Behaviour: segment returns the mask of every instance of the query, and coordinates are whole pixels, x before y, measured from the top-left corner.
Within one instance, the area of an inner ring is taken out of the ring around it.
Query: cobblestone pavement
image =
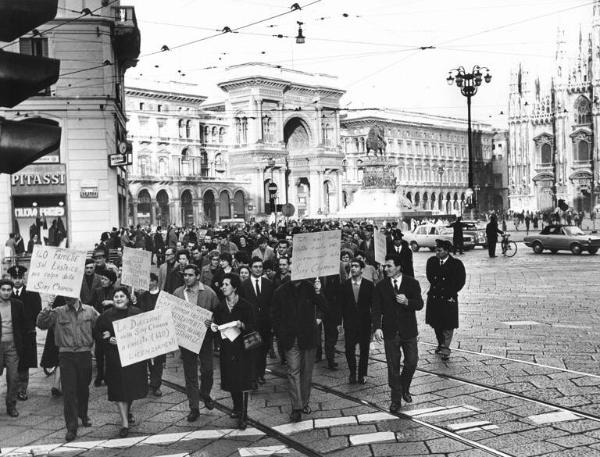
[[[164,387],[165,396],[134,402],[137,423],[127,440],[115,439],[119,428],[116,409],[106,401],[106,388],[91,388],[90,413],[94,427],[80,428],[78,440],[65,446],[61,399],[50,399],[49,382],[39,370],[33,375],[28,402],[19,402],[20,417],[14,420],[0,413],[0,455],[164,456],[305,455],[381,456],[416,455],[474,456],[497,455],[600,456],[600,370],[598,366],[596,288],[600,256],[561,254],[535,255],[520,242],[516,257],[489,259],[486,251],[479,248],[460,257],[466,265],[468,282],[460,296],[461,326],[456,333],[451,360],[443,363],[433,352],[434,333],[424,323],[424,312],[420,312],[420,362],[412,387],[414,403],[404,406],[399,417],[385,413],[390,404],[385,359],[381,345],[373,344],[367,385],[348,385],[343,353],[338,354],[339,370],[330,371],[324,362],[316,365],[311,406],[314,412],[298,424],[288,424],[290,407],[283,370],[277,360],[271,361],[267,384],[251,395],[249,415],[255,422],[243,433],[233,430],[235,425],[224,409],[202,410],[199,421],[193,424],[186,423],[187,402],[179,387],[184,383],[179,357],[169,356],[165,378],[174,388]],[[430,252],[414,254],[415,270],[424,292],[428,289],[423,269]],[[225,408],[232,406],[228,395],[218,389],[218,372],[212,396]],[[0,383],[0,395],[5,395],[4,379]]]

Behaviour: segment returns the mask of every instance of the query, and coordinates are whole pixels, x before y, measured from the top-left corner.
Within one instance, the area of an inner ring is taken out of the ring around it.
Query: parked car
[[[452,228],[431,224],[424,224],[416,227],[404,236],[404,240],[408,243],[414,252],[418,252],[421,247],[428,248],[432,251],[434,250],[436,245],[435,240],[438,239],[443,239],[452,242],[453,238],[453,232]],[[464,236],[464,249],[467,250],[473,249],[475,247],[473,236],[465,233]]]
[[[554,253],[560,250],[570,250],[573,254],[578,255],[585,251],[595,255],[600,247],[600,238],[596,235],[587,234],[577,226],[561,225],[548,225],[538,234],[526,236],[524,239],[525,246],[531,247],[536,254],[540,254],[546,249]]]
[[[480,246],[487,249],[488,242],[487,244],[486,225],[478,221],[462,221],[464,225],[463,234],[472,236],[475,246]]]

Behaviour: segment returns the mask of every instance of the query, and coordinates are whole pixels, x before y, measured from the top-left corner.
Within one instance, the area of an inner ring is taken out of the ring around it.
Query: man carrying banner
[[[199,416],[199,401],[201,396],[207,409],[212,410],[214,406],[214,402],[210,396],[213,383],[213,364],[212,349],[213,343],[212,332],[207,332],[198,355],[182,347],[180,348],[183,362],[186,391],[190,408],[190,412],[187,417],[188,422],[195,422]],[[184,285],[174,291],[173,295],[188,302],[213,312],[219,303],[216,293],[211,289],[200,282],[200,271],[196,265],[191,264],[184,267],[183,274]],[[200,389],[198,385],[198,356],[200,360]],[[205,321],[206,328],[210,328],[210,321]]]
[[[322,320],[323,313],[327,312],[327,305],[325,297],[321,293],[321,284],[318,278],[313,283],[308,280],[298,280],[285,282],[274,292],[272,306],[272,317],[273,327],[277,333],[278,341],[285,353],[288,367],[288,373],[289,391],[292,404],[292,412],[289,419],[293,422],[300,422],[302,413],[310,414],[312,411],[309,405],[312,379],[312,375],[318,336],[318,327]]]
[[[66,305],[52,309],[50,302],[40,313],[37,319],[37,326],[41,329],[53,328],[56,344],[59,349],[59,362],[64,399],[64,414],[67,430],[66,441],[72,441],[77,437],[78,416],[84,427],[92,426],[88,415],[89,386],[92,376],[91,350],[94,343],[92,332],[99,314],[93,307],[82,303],[78,298],[65,297]],[[61,325],[56,325],[58,321]]]

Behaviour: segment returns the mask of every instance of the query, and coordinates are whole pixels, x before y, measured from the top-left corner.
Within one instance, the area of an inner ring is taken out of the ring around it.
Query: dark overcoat
[[[426,274],[427,278],[430,283],[430,288],[427,295],[426,320],[427,324],[436,329],[453,329],[459,327],[458,301],[458,292],[465,286],[466,276],[465,269],[463,263],[458,259],[449,255],[443,266],[440,263],[440,259],[435,256],[429,258],[426,265]]]
[[[221,389],[230,392],[239,392],[251,390],[253,382],[255,378],[254,369],[254,351],[247,351],[244,347],[243,339],[244,335],[256,330],[256,317],[253,306],[243,298],[241,296],[230,312],[228,307],[224,300],[218,305],[213,314],[213,323],[220,325],[233,321],[240,321],[244,324],[244,328],[239,336],[233,342],[226,338],[221,340],[220,345],[220,367]]]
[[[12,297],[20,300],[23,304],[23,314],[25,321],[25,331],[23,335],[23,343],[22,354],[20,354],[19,365],[20,369],[37,368],[37,354],[36,325],[37,317],[41,310],[41,299],[39,294],[35,292],[27,291],[25,285],[18,297],[13,293]]]
[[[95,323],[94,334],[97,344],[102,344],[104,348],[106,360],[106,369],[105,378],[107,385],[108,401],[127,402],[146,397],[148,390],[148,385],[146,367],[146,361],[142,361],[122,368],[117,345],[110,344],[109,339],[102,338],[102,334],[106,331],[109,331],[111,337],[115,336],[113,322],[128,317],[141,313],[142,311],[136,307],[131,306],[123,310],[115,308],[110,308],[102,313]]]
[[[11,306],[11,315],[13,331],[13,337],[16,350],[20,360],[22,358],[24,347],[24,341],[28,332],[28,325],[24,315],[23,304],[19,299],[14,298],[10,298]],[[0,339],[2,334],[1,317],[0,315]],[[23,368],[19,362],[19,369]],[[0,374],[3,368],[0,365]]]
[[[374,289],[374,284],[369,280],[362,278],[359,289],[358,296],[358,302],[355,300],[351,278],[344,281],[341,287],[340,300],[344,331],[346,336],[353,336],[357,339],[370,338],[371,334],[371,313]]]

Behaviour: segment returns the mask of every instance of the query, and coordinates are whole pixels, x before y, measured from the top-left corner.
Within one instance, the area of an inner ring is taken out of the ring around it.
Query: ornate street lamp
[[[463,66],[450,70],[446,80],[449,85],[457,84],[455,85],[460,88],[461,94],[467,98],[468,118],[468,187],[472,191],[474,183],[473,178],[474,159],[473,155],[472,140],[471,113],[471,99],[477,92],[478,88],[483,82],[490,83],[492,78],[489,68],[476,65],[472,69],[471,73],[467,73]],[[477,197],[475,194],[475,200],[471,202],[471,208],[477,207]],[[485,75],[481,72],[485,70]]]

